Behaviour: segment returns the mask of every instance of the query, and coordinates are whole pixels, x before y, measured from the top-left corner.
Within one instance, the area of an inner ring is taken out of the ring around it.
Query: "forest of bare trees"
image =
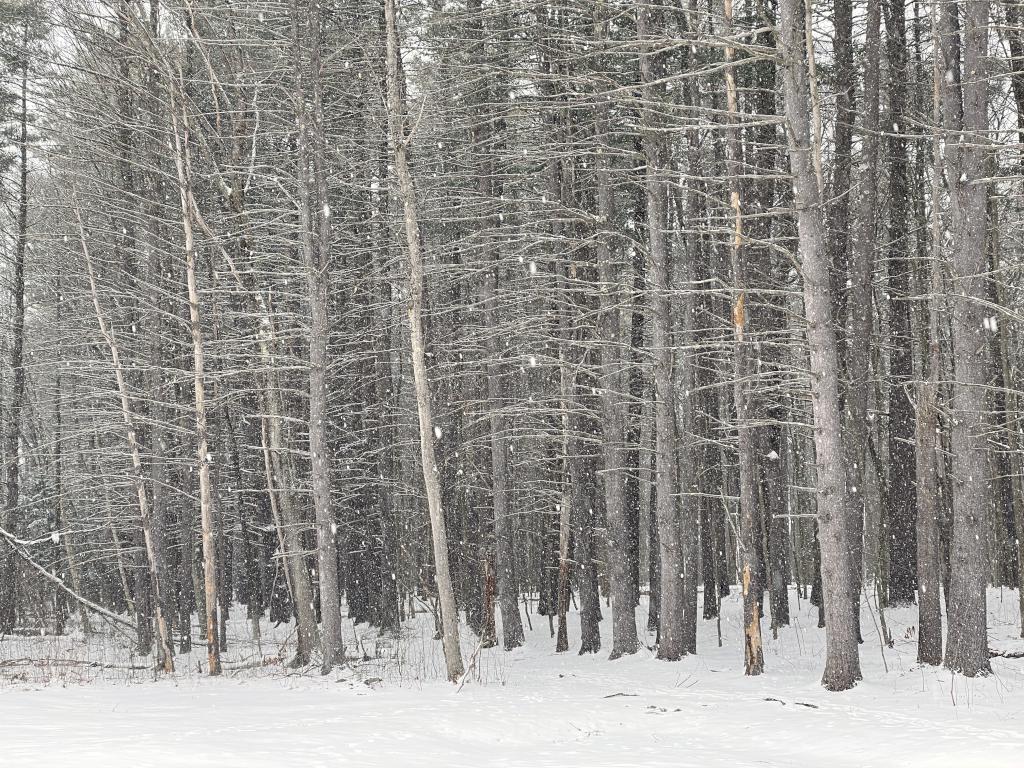
[[[450,680],[465,676],[464,633],[482,647],[518,648],[528,629],[550,633],[551,650],[620,658],[652,642],[665,662],[702,652],[697,635],[730,595],[742,595],[745,674],[766,672],[765,641],[790,624],[794,598],[817,606],[825,689],[848,690],[861,679],[862,644],[892,607],[915,605],[917,660],[972,677],[990,672],[987,590],[1024,586],[1024,442],[1022,438],[1024,221],[1024,2],[1001,0],[6,0],[0,2],[1,148],[0,443],[4,489],[0,519],[0,634],[84,632],[87,640],[119,624],[161,675],[200,642],[205,674],[218,675],[231,615],[295,626],[287,663],[329,671],[356,655],[341,629],[350,621],[393,635],[418,611],[432,614]]]

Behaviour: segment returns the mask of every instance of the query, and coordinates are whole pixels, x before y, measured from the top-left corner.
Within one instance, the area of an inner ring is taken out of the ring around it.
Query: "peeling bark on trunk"
[[[747,325],[746,299],[747,295],[741,187],[742,139],[738,122],[739,112],[734,60],[735,48],[727,41],[725,49],[725,80],[729,129],[726,137],[727,172],[729,179],[729,203],[732,213],[732,233],[730,251],[734,296],[732,315],[734,342],[734,375],[733,390],[738,438],[740,529],[738,556],[742,581],[743,607],[745,674],[751,676],[762,675],[764,668],[761,633],[761,601],[764,586],[761,582],[761,543],[756,535],[756,522],[759,512],[757,485],[757,463],[753,428],[751,424],[752,396],[749,391],[752,372],[750,342],[745,336]],[[733,0],[724,0],[724,21],[723,36],[728,41],[732,34]]]

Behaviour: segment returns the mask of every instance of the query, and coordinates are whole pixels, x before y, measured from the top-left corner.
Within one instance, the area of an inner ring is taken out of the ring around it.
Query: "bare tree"
[[[799,0],[780,0],[780,41],[783,57],[783,88],[799,237],[799,251],[810,365],[810,379],[816,470],[816,490],[823,586],[826,594],[825,609],[827,652],[823,684],[829,690],[844,690],[854,686],[861,677],[853,605],[849,536],[850,505],[847,492],[839,400],[839,357],[832,315],[832,303],[825,244],[825,229],[820,178],[820,147],[812,129],[812,81],[805,63],[805,16]]]
[[[463,675],[464,670],[459,642],[458,616],[448,561],[448,542],[433,444],[434,429],[431,417],[430,393],[425,360],[425,343],[423,325],[424,297],[424,269],[417,212],[416,193],[407,155],[412,133],[406,123],[405,99],[395,0],[384,0],[388,120],[391,148],[403,211],[404,229],[409,261],[409,306],[410,338],[423,477],[429,507],[436,580],[441,609],[442,635],[449,680],[455,681]]]
[[[978,225],[986,220],[986,183],[979,181],[984,172],[988,98],[985,61],[988,47],[989,3],[981,0],[946,4],[941,7],[939,31],[943,69],[941,101],[945,156],[943,169],[949,193],[949,215],[952,238],[951,279],[953,283],[951,325],[954,376],[952,410],[953,490],[953,524],[950,564],[948,635],[944,664],[968,676],[990,672],[986,624],[986,552],[990,491],[986,436],[988,400],[986,389],[990,374],[989,345],[985,329],[991,325],[985,311],[987,270],[986,227]],[[970,143],[959,139],[964,135],[971,137]]]

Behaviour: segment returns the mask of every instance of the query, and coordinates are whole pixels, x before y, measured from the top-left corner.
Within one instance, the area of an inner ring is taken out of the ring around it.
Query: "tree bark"
[[[172,121],[174,156],[178,180],[184,242],[186,282],[189,308],[189,320],[193,357],[193,378],[196,436],[196,454],[199,478],[207,650],[209,675],[215,676],[221,673],[218,637],[217,605],[218,601],[216,528],[213,492],[210,471],[212,456],[209,449],[205,381],[205,358],[200,300],[196,270],[196,258],[193,227],[193,195],[190,174],[189,141],[189,127],[183,111],[182,126],[174,111],[177,107],[172,104]]]
[[[328,304],[331,270],[331,217],[324,166],[324,150],[319,8],[314,2],[303,8],[297,2],[293,10],[293,52],[298,88],[295,105],[298,140],[298,166],[300,246],[305,267],[310,317],[309,355],[309,410],[308,439],[310,455],[311,481],[317,544],[317,569],[320,599],[322,672],[326,675],[344,654],[341,620],[336,524],[331,504],[331,477],[327,425],[327,377],[329,330]],[[302,53],[309,50],[310,88],[303,68]],[[307,88],[311,91],[311,109],[306,106]],[[307,26],[305,33],[299,31],[304,19]]]
[[[959,3],[942,3],[940,19],[941,50],[944,64],[941,105],[945,138],[946,176],[950,199],[952,306],[951,328],[954,376],[952,410],[953,505],[948,632],[944,663],[947,668],[972,676],[991,672],[987,642],[986,584],[987,580],[986,532],[990,503],[986,433],[990,366],[985,312],[987,259],[986,240],[987,183],[980,181],[986,169],[987,87],[985,60],[988,42],[989,4],[986,0],[967,0]]]
[[[434,454],[430,397],[425,358],[425,343],[423,327],[424,275],[415,189],[406,151],[412,137],[405,126],[406,115],[395,0],[384,0],[388,121],[394,163],[404,215],[404,224],[410,271],[409,276],[410,307],[409,314],[414,386],[419,424],[419,437],[423,476],[430,518],[436,579],[441,610],[442,634],[448,677],[453,683],[463,675],[464,669],[459,643],[458,616],[448,561],[447,536],[441,498],[438,470]]]
[[[26,403],[26,374],[24,364],[25,320],[25,265],[28,237],[29,188],[28,115],[28,51],[23,49],[18,67],[19,92],[18,99],[18,180],[16,226],[13,271],[10,288],[12,303],[10,363],[13,379],[5,427],[4,444],[4,470],[5,496],[2,520],[4,529],[19,536],[22,528],[19,511],[22,427],[22,413]],[[18,579],[17,558],[13,552],[7,550],[0,561],[0,634],[8,634],[14,630],[17,616],[17,587]],[[29,28],[27,20],[23,24],[23,47],[27,48]]]
[[[861,678],[853,605],[853,583],[850,559],[849,530],[850,506],[847,493],[839,398],[839,357],[832,315],[832,300],[825,244],[825,226],[821,196],[822,192],[814,161],[817,149],[812,138],[808,103],[809,87],[805,56],[804,14],[799,0],[779,0],[785,110],[787,119],[794,200],[797,210],[798,238],[810,366],[810,384],[816,460],[816,492],[825,604],[826,640],[826,664],[822,682],[828,690],[847,690]]]
[[[725,76],[728,123],[729,127],[726,139],[727,173],[729,180],[729,202],[732,213],[732,233],[730,249],[734,301],[732,313],[734,342],[734,401],[736,417],[740,491],[740,532],[738,552],[743,600],[744,654],[746,675],[755,676],[763,673],[764,667],[761,632],[761,598],[764,586],[761,582],[761,543],[756,535],[756,522],[759,511],[757,488],[757,462],[753,427],[751,423],[752,397],[750,391],[752,371],[750,341],[745,336],[747,325],[746,297],[747,293],[741,189],[742,139],[738,122],[739,110],[734,60],[735,50],[731,43],[733,15],[733,0],[724,0]]]
[[[79,230],[82,250],[87,270],[91,296],[99,327],[110,352],[120,399],[120,408],[131,457],[135,488],[142,526],[143,535],[154,599],[155,619],[158,644],[158,663],[166,673],[174,672],[173,645],[168,622],[163,612],[163,593],[161,555],[158,545],[159,532],[154,529],[154,522],[144,479],[144,472],[131,403],[118,343],[102,312],[89,248],[79,208],[75,207],[74,211]]]
[[[889,164],[889,218],[885,254],[889,275],[890,321],[892,339],[890,356],[889,439],[889,472],[886,492],[887,538],[889,556],[888,597],[893,604],[912,604],[915,594],[916,558],[915,527],[914,414],[909,395],[913,369],[909,294],[911,265],[909,242],[910,222],[910,172],[906,134],[910,131],[906,119],[910,72],[905,24],[906,0],[886,0],[887,57],[889,64],[889,87],[890,121],[898,128],[886,134],[886,153]]]
[[[664,136],[658,133],[656,125],[645,124],[642,145],[646,165],[645,186],[648,233],[649,288],[651,292],[651,344],[654,361],[655,407],[655,457],[656,509],[659,539],[660,581],[658,659],[677,660],[685,654],[684,636],[683,553],[680,533],[681,519],[678,498],[678,474],[674,396],[672,385],[673,356],[670,344],[670,323],[667,227],[667,194],[664,170],[666,150]],[[652,51],[651,37],[655,34],[651,6],[646,3],[638,9],[638,32],[641,43],[640,70],[645,97],[656,104],[659,88],[651,85],[659,78],[657,54]],[[623,636],[618,655],[635,652],[635,622],[629,621],[634,631],[630,637]],[[654,111],[648,104],[644,114]]]

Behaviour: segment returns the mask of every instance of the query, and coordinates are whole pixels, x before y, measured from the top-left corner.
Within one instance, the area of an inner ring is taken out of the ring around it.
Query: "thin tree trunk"
[[[71,522],[68,505],[64,493],[64,421],[63,388],[64,378],[58,369],[55,376],[54,390],[54,491],[56,502],[56,526],[68,565],[68,571],[73,591],[79,595],[83,595],[81,572],[71,535]],[[61,282],[58,276],[56,283],[55,323],[58,335],[63,332],[63,298]],[[77,601],[83,634],[87,637],[93,632],[86,604]]]
[[[395,170],[399,185],[399,195],[404,211],[404,224],[410,271],[409,287],[410,299],[409,315],[414,386],[419,424],[419,434],[422,468],[431,525],[436,580],[441,611],[442,635],[448,678],[456,682],[465,673],[459,643],[458,616],[448,561],[448,546],[438,473],[434,452],[430,397],[425,358],[425,343],[423,327],[424,275],[415,189],[407,157],[407,149],[412,136],[407,132],[403,82],[395,0],[384,0],[388,121]]]
[[[609,536],[608,567],[612,604],[613,638],[612,657],[634,652],[637,644],[636,625],[636,565],[631,559],[631,516],[627,506],[625,465],[627,458],[625,448],[628,408],[622,397],[627,382],[623,372],[622,349],[623,323],[618,290],[618,275],[608,232],[597,237],[596,254],[599,280],[601,284],[598,293],[598,331],[601,342],[599,384],[599,397],[602,437],[601,447],[603,466],[601,477]],[[607,226],[614,218],[614,200],[607,152],[603,151],[594,158],[597,169],[597,219]],[[581,579],[586,577],[595,564],[587,563]]]
[[[28,52],[23,50],[19,76],[18,154],[19,158],[16,227],[13,272],[10,289],[12,302],[10,364],[13,377],[4,435],[4,468],[5,496],[2,520],[4,529],[16,535],[21,533],[20,513],[18,509],[20,490],[20,451],[22,436],[22,413],[26,403],[26,376],[24,364],[25,320],[25,263],[28,240],[29,191],[28,186]],[[9,634],[14,628],[17,615],[17,559],[13,551],[7,551],[0,562],[0,634]],[[28,24],[26,20],[23,31],[23,46],[27,46]]]
[[[514,530],[509,500],[512,496],[509,487],[509,451],[506,419],[503,413],[505,390],[505,378],[501,359],[497,290],[501,257],[500,243],[488,237],[482,249],[484,253],[493,252],[493,262],[483,276],[482,294],[487,352],[486,374],[490,432],[491,478],[498,598],[502,617],[503,645],[506,651],[521,646],[525,641],[519,607],[519,590],[514,571]],[[477,186],[483,204],[490,205],[495,198],[494,181],[494,164],[490,154],[491,133],[490,98],[487,79],[483,78],[475,95],[475,119],[472,134],[474,152],[479,156]],[[482,17],[481,0],[467,0],[472,38],[471,63],[476,67],[484,67],[484,31]],[[493,226],[493,219],[486,223]]]
[[[744,261],[741,186],[742,141],[738,119],[739,108],[734,63],[735,49],[728,41],[725,49],[725,80],[729,129],[726,144],[729,184],[729,198],[733,221],[730,253],[734,293],[733,316],[734,348],[734,396],[737,424],[740,491],[740,532],[738,552],[743,604],[745,674],[752,676],[763,674],[764,666],[761,632],[761,598],[763,591],[761,580],[761,546],[755,535],[755,525],[759,510],[757,500],[757,473],[754,432],[751,424],[752,396],[749,391],[752,372],[750,342],[744,335],[747,327],[746,310],[746,268]],[[732,34],[733,0],[724,0],[724,19],[723,36],[729,41]]]
[[[296,653],[289,666],[299,667],[309,663],[312,651],[318,641],[313,591],[309,571],[306,566],[301,536],[302,522],[295,508],[291,493],[291,475],[282,459],[283,441],[281,434],[282,415],[279,390],[271,372],[266,393],[267,417],[262,420],[261,436],[267,489],[272,515],[278,535],[285,576],[296,620]],[[264,358],[269,363],[270,358],[268,344],[262,343]]]
[[[310,318],[309,355],[309,410],[308,439],[310,454],[311,482],[317,543],[317,571],[320,595],[322,672],[326,675],[344,654],[341,619],[336,525],[331,505],[331,478],[327,429],[327,376],[329,329],[328,307],[331,259],[330,254],[331,220],[324,169],[323,120],[319,9],[312,3],[303,9],[297,2],[293,10],[293,53],[298,85],[295,108],[297,122],[300,244],[305,267]],[[312,99],[311,111],[306,105],[306,79],[301,55],[306,48],[309,52]],[[303,21],[313,30],[300,35],[299,28]]]
[[[179,127],[179,118],[172,110],[172,127],[184,238],[186,280],[189,308],[189,319],[193,357],[193,382],[194,392],[197,460],[199,479],[207,649],[209,675],[214,676],[221,674],[218,636],[217,606],[218,600],[216,531],[214,503],[210,471],[211,456],[208,441],[202,320],[196,270],[196,258],[192,219],[193,200],[190,174],[189,143],[189,129],[187,123]]]
[[[938,400],[941,366],[939,330],[939,297],[942,293],[941,261],[942,257],[943,227],[941,211],[943,163],[941,137],[937,130],[932,136],[932,204],[930,220],[931,258],[926,286],[931,294],[923,311],[926,315],[925,332],[924,376],[918,386],[916,409],[917,592],[919,616],[917,662],[936,666],[942,663],[941,577],[939,476]],[[933,125],[940,125],[943,69],[941,57],[935,56],[932,70],[933,92]],[[933,35],[937,33],[938,18],[933,15],[932,22]]]
[[[173,644],[168,623],[163,613],[163,586],[161,582],[160,552],[158,548],[158,533],[154,528],[154,521],[144,480],[144,472],[134,419],[119,347],[113,332],[106,320],[101,309],[91,257],[80,210],[76,205],[74,211],[79,230],[81,246],[86,265],[91,296],[101,333],[109,348],[120,399],[120,407],[132,461],[133,476],[142,525],[143,535],[154,599],[155,619],[159,646],[158,662],[166,673],[173,672]]]
[[[1021,440],[1020,429],[1015,423],[1010,426],[1009,447],[1012,471],[1014,524],[1020,623],[1020,635],[1024,639],[1024,462],[1021,457]],[[1019,3],[1005,3],[1007,26],[1006,32],[1011,56],[1011,85],[1017,112],[1018,141],[1024,145],[1024,14]],[[1011,377],[1010,355],[1008,334],[1005,327],[1000,327],[1000,337],[1004,384],[1007,388],[1007,409],[1009,414],[1016,414],[1020,411],[1018,394]],[[1007,306],[1003,280],[997,284],[1000,306]],[[1024,152],[1019,160],[1019,169],[1024,169]]]

